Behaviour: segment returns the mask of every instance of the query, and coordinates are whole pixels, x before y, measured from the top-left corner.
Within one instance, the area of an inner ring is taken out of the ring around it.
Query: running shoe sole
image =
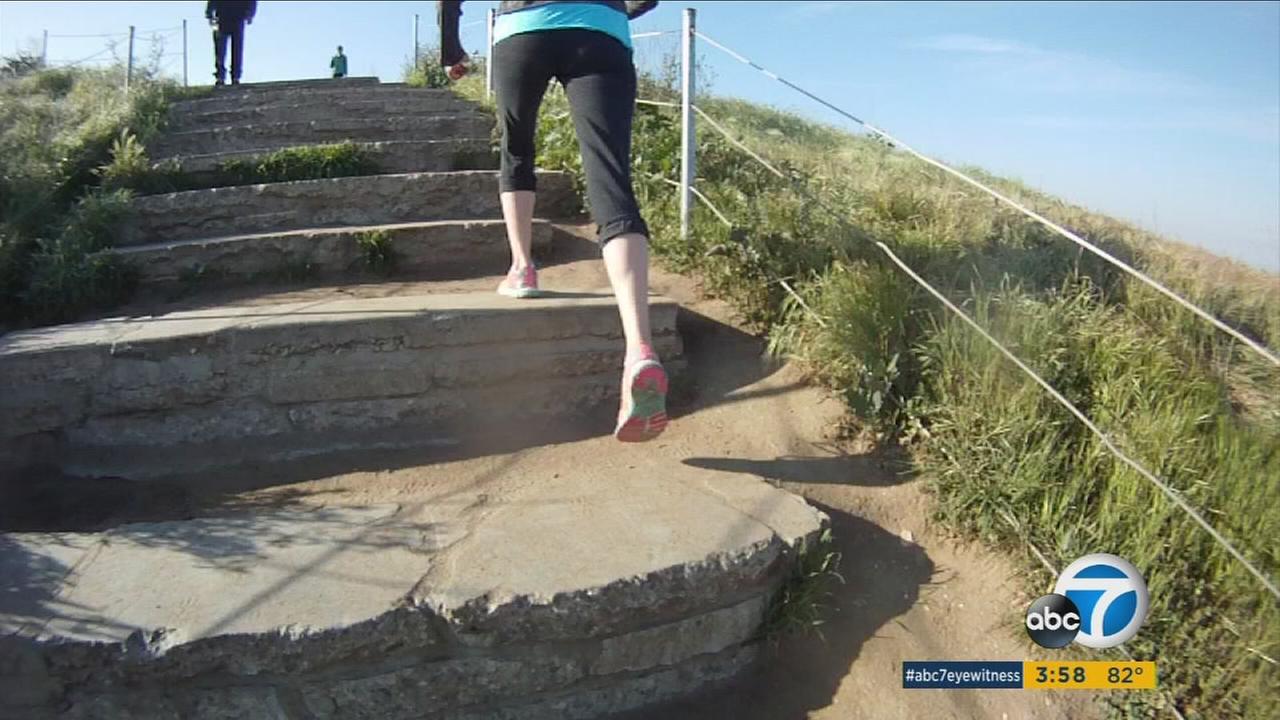
[[[620,419],[614,433],[615,438],[623,442],[644,442],[654,439],[664,431],[668,423],[665,403],[668,390],[668,376],[660,364],[650,359],[638,363],[631,380],[630,407],[625,416]]]
[[[538,298],[541,294],[541,290],[534,288],[511,288],[502,284],[497,291],[500,295],[511,298],[521,299]]]

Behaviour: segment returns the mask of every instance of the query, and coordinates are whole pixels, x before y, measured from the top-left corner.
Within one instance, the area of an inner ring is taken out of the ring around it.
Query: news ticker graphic
[[[1157,682],[1156,662],[1152,661],[1111,662],[1106,661],[904,661],[903,666],[903,689],[1087,689],[1110,690],[1154,690]]]

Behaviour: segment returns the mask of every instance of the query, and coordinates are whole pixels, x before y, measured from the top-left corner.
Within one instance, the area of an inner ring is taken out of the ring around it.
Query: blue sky
[[[760,63],[946,162],[978,165],[1083,205],[1271,270],[1280,271],[1280,3],[1039,3],[667,2],[635,24],[636,32],[679,28],[681,7],[698,8],[700,29]],[[247,38],[246,81],[322,76],[336,44],[345,45],[353,73],[396,79],[412,48],[413,14],[420,14],[423,41],[434,39],[434,2],[293,2],[264,0]],[[39,47],[42,29],[53,33],[48,54],[54,60],[76,60],[106,49],[104,38],[63,38],[55,36],[125,32],[131,23],[142,29],[177,27],[187,18],[192,82],[209,82],[211,42],[202,20],[204,2],[95,2],[0,2],[0,53]],[[714,93],[758,100],[844,126],[837,116],[704,45]],[[483,13],[493,2],[466,3],[464,45],[481,51],[484,44]],[[647,63],[678,47],[675,37],[637,41],[639,59]],[[181,74],[180,33],[166,38],[167,69]],[[152,48],[146,34],[138,42],[140,55]]]

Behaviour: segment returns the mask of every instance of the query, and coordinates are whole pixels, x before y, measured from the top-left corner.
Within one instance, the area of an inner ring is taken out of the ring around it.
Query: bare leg
[[[629,233],[612,238],[603,248],[604,263],[617,301],[626,343],[626,357],[628,364],[641,356],[642,349],[651,347],[651,338],[648,297],[648,239],[639,233]]]
[[[512,255],[512,268],[521,269],[532,266],[533,262],[531,253],[533,212],[535,204],[535,191],[509,191],[500,193],[501,204]]]

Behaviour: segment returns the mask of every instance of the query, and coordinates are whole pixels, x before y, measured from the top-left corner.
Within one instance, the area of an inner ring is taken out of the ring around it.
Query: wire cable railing
[[[770,78],[802,94],[844,117],[862,126],[872,133],[897,146],[909,154],[941,170],[982,191],[1044,225],[1059,234],[1114,265],[1242,343],[1275,365],[1280,367],[1280,356],[1176,293],[1164,285],[1080,236],[983,183],[945,164],[921,153],[887,132],[829,102],[763,67],[701,32],[696,32],[697,37]]]
[[[1172,502],[1213,538],[1213,540],[1260,582],[1275,598],[1280,599],[1280,587],[1251,561],[1182,497],[1180,493],[1167,482],[1135,460],[1074,404],[1000,342],[905,263],[883,242],[873,241],[875,246],[895,265],[978,333],[1002,354],[1024,372],[1100,440],[1104,447],[1118,459],[1156,487]],[[789,180],[788,176],[748,147],[712,117],[695,105],[694,111],[733,145],[750,156],[779,178]],[[776,79],[780,78],[707,37],[698,31],[697,36]],[[865,125],[863,121],[822,99],[797,87],[799,91],[825,105]],[[834,215],[839,214],[805,192],[807,197]],[[899,142],[880,130],[880,135],[894,142]]]

